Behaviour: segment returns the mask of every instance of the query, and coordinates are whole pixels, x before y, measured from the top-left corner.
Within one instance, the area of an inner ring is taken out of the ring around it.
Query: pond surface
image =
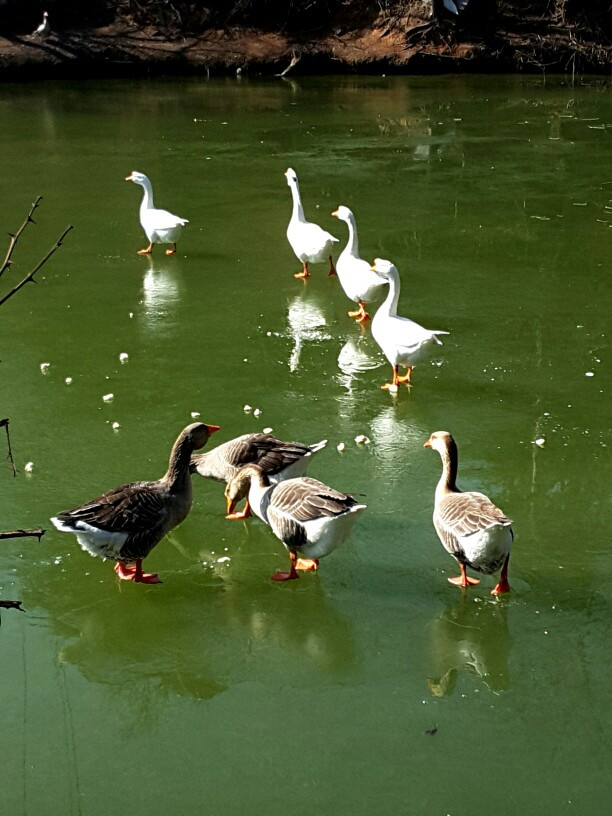
[[[44,538],[1,541],[0,597],[21,599],[28,614],[5,611],[0,632],[0,699],[3,751],[2,812],[13,816],[143,814],[381,816],[597,813],[610,796],[610,607],[612,567],[610,472],[612,175],[612,96],[608,83],[497,77],[369,78],[44,83],[0,86],[3,231],[16,231],[37,194],[45,198],[20,241],[0,294],[29,271],[68,225],[75,228],[36,279],[0,308],[0,418],[9,416],[12,447],[19,473],[13,478],[1,437],[0,530],[44,526]],[[363,494],[366,505],[349,542],[298,581],[276,584],[269,576],[288,562],[282,547],[261,521],[226,522],[222,485],[198,479],[191,515],[145,561],[163,580],[161,587],[118,583],[111,566],[82,552],[74,538],[52,529],[48,518],[124,481],[158,478],[165,471],[170,445],[194,412],[221,428],[213,443],[269,426],[283,439],[329,443],[312,464],[311,474],[340,489]],[[379,388],[391,371],[370,335],[345,315],[353,306],[322,264],[305,284],[292,276],[300,267],[284,237],[292,202],[283,174],[289,165],[299,174],[306,215],[345,242],[347,228],[330,215],[342,203],[356,213],[362,257],[393,259],[402,277],[400,313],[451,334],[396,397]],[[431,431],[451,430],[460,450],[459,486],[486,491],[514,520],[516,539],[510,566],[511,595],[495,600],[492,577],[465,593],[446,582],[457,566],[441,547],[430,520],[440,458],[422,447]],[[137,219],[141,189],[122,180],[135,169],[153,180],[157,204],[189,219],[176,257],[136,255],[147,244]]]

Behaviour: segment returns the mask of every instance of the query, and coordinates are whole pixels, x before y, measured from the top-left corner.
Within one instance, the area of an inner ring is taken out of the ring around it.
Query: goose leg
[[[330,264],[330,268],[328,274],[328,276],[333,276],[337,275],[337,274],[333,261],[332,255],[330,255],[329,258]]]
[[[356,321],[362,324],[371,318],[365,309],[365,305],[363,301],[359,301],[359,309],[352,311],[348,311],[348,316],[356,319]]]
[[[508,554],[505,560],[501,570],[500,579],[498,583],[495,587],[491,592],[492,595],[505,594],[510,592],[510,586],[508,580],[508,571],[509,559],[510,555]]]
[[[238,520],[246,518],[252,516],[251,511],[249,503],[247,498],[246,502],[242,511],[236,512],[232,512],[226,515],[226,519],[233,520]]]
[[[456,577],[448,578],[449,583],[464,588],[466,588],[472,585],[476,585],[480,583],[479,579],[472,578],[467,575],[465,565],[461,562],[459,562],[460,569],[461,571],[461,575]]]
[[[158,575],[154,573],[144,573],[142,570],[142,559],[137,559],[135,563],[135,572],[133,580],[135,582],[153,584],[162,583]]]
[[[295,579],[299,578],[296,569],[297,556],[296,553],[290,551],[289,554],[291,561],[291,567],[289,572],[278,571],[271,576],[271,579],[277,581],[283,581]]]
[[[142,560],[138,558],[133,566],[127,564],[123,562],[117,562],[114,569],[118,577],[122,580],[130,580],[139,583],[162,583],[157,574],[151,573],[144,573],[142,570]]]
[[[176,243],[173,243],[173,248],[171,249],[167,249],[165,253],[167,255],[171,255],[175,254],[177,250]]]
[[[396,388],[399,382],[398,371],[398,367],[393,365],[393,375],[391,383],[384,383],[381,387],[381,389],[386,390],[393,386]]]
[[[410,384],[411,382],[412,366],[407,366],[406,374],[403,376],[397,376],[397,384]]]
[[[297,570],[306,571],[315,571],[318,569],[319,561],[318,559],[297,558],[296,568]]]
[[[142,255],[147,255],[152,253],[153,243],[154,242],[150,242],[149,246],[146,248],[138,251],[137,254]]]
[[[294,276],[295,277],[299,279],[304,279],[311,276],[310,275],[308,266],[308,262],[303,262],[303,269],[300,273],[295,273]]]

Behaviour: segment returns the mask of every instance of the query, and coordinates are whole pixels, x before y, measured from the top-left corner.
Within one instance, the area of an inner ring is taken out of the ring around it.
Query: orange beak
[[[126,181],[130,181],[132,180],[132,176],[131,175],[125,178]]]
[[[226,515],[231,515],[234,511],[236,502],[228,497],[226,495]]]
[[[332,217],[333,216],[338,217],[338,210],[331,212]]]
[[[209,434],[211,434],[220,430],[220,426],[212,425],[209,424],[205,427],[207,427]]]
[[[431,437],[424,443],[423,447],[426,448],[431,448],[432,446],[431,441]]]

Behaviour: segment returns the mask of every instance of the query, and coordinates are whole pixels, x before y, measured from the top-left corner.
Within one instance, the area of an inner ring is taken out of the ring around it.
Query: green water
[[[0,294],[32,268],[70,222],[76,228],[32,284],[0,308],[0,418],[8,416],[18,476],[13,479],[0,436],[0,530],[46,526],[44,539],[0,541],[0,596],[21,599],[28,613],[4,612],[0,632],[1,810],[10,816],[141,814],[381,816],[598,813],[610,802],[610,596],[612,589],[610,525],[610,310],[612,100],[608,83],[568,84],[536,78],[380,78],[51,83],[0,87],[3,232],[15,231],[38,193],[45,197],[0,285]],[[348,543],[301,580],[279,586],[268,577],[288,562],[281,546],[261,522],[225,522],[222,485],[198,479],[191,516],[146,559],[165,583],[150,587],[118,583],[110,563],[92,559],[47,520],[121,482],[162,476],[170,446],[193,412],[223,428],[213,442],[270,426],[283,439],[329,442],[310,473],[338,488],[364,494],[368,506]],[[299,173],[306,214],[345,241],[345,226],[329,215],[341,203],[356,212],[362,257],[391,258],[403,277],[399,312],[450,334],[434,357],[414,370],[414,390],[394,396],[379,389],[391,372],[370,336],[345,316],[351,304],[322,265],[304,285],[292,276],[300,268],[285,239],[291,197],[282,174],[289,165]],[[489,578],[465,594],[445,581],[457,568],[438,542],[430,519],[440,458],[421,447],[432,430],[451,430],[460,449],[460,486],[485,490],[514,519],[517,536],[510,565],[511,595],[494,601]],[[134,169],[152,178],[158,204],[190,220],[174,257],[136,255],[147,244],[138,222],[140,189],[122,180]],[[372,444],[356,446],[356,435],[367,434]]]

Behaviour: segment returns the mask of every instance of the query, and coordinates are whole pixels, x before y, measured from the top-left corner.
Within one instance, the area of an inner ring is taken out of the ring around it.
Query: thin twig
[[[23,601],[16,601],[0,600],[0,608],[5,609],[16,609],[19,611],[25,612],[21,605]],[[0,618],[0,626],[1,624],[1,616]]]
[[[294,52],[291,59],[290,64],[281,72],[275,75],[279,77],[283,77],[299,62],[301,58],[301,54]]]
[[[11,257],[19,238],[21,234],[29,223],[35,223],[32,216],[42,200],[42,196],[39,195],[34,202],[28,215],[15,234],[10,234],[10,241],[7,253],[0,269],[0,278],[11,264]]]
[[[5,539],[13,538],[30,537],[36,537],[40,541],[41,537],[45,534],[45,530],[41,528],[36,529],[31,529],[27,530],[23,529],[18,530],[9,532],[0,532],[0,540]]]
[[[15,294],[24,286],[29,282],[37,283],[36,282],[33,277],[55,252],[61,247],[63,240],[71,229],[73,229],[73,225],[69,225],[65,230],[56,243],[47,253],[44,257],[32,271],[4,297],[0,299],[0,306]]]
[[[16,477],[17,473],[12,453],[9,431],[9,418],[5,418],[0,420],[0,428],[5,426],[7,439],[8,453],[7,458],[10,460],[13,472],[13,476]]]
[[[22,601],[18,601],[0,600],[0,608],[7,608],[5,609],[13,608],[17,609],[22,612],[26,611],[21,607]]]

